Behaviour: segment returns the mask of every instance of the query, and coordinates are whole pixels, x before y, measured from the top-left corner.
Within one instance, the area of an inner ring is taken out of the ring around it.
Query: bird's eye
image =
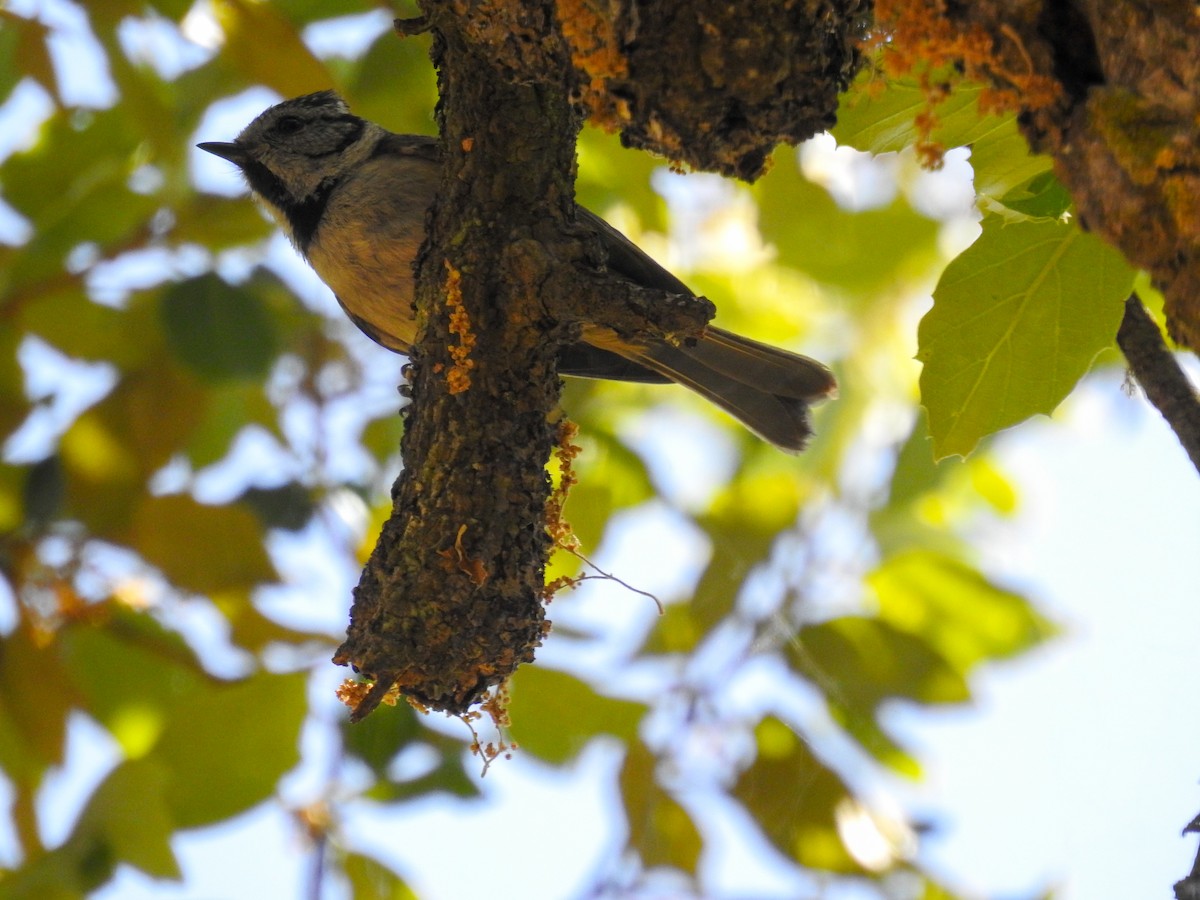
[[[277,121],[274,127],[274,131],[279,134],[288,135],[298,132],[303,127],[303,120],[296,116],[284,116]]]

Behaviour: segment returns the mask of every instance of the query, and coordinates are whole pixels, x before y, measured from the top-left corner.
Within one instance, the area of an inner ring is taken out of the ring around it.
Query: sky
[[[927,772],[924,783],[893,785],[905,804],[935,825],[922,842],[921,858],[950,881],[989,897],[1017,899],[1054,886],[1068,900],[1163,897],[1191,865],[1196,839],[1179,833],[1200,807],[1200,717],[1195,716],[1190,669],[1200,633],[1200,606],[1190,565],[1200,544],[1200,480],[1172,434],[1142,398],[1124,393],[1119,371],[1090,376],[1051,420],[1040,417],[999,437],[996,463],[1014,480],[1022,505],[1013,522],[988,537],[983,568],[1028,592],[1064,629],[1064,636],[1013,664],[996,665],[972,680],[978,702],[970,709],[941,711],[890,709],[890,722],[913,745]],[[521,897],[575,897],[609,861],[622,842],[620,816],[609,790],[621,761],[617,747],[602,741],[590,746],[574,764],[555,770],[525,756],[492,768],[483,784],[485,803],[429,799],[386,821],[368,808],[354,809],[345,826],[354,840],[394,861],[424,899],[505,894],[504,874],[536,844],[537,872],[518,873]],[[128,869],[98,896],[106,899],[299,897],[306,872],[294,862],[305,849],[284,811],[269,803],[228,824],[178,841],[186,886],[163,885]],[[721,897],[803,897],[812,885],[770,864],[768,849],[754,841],[726,809],[707,815],[710,840],[702,865]],[[74,755],[45,798],[65,834],[72,809],[102,775],[113,750],[101,732],[81,719],[72,725]],[[216,139],[234,132],[271,98],[257,95],[216,111],[207,123]],[[226,168],[201,156],[200,178],[227,177]],[[620,541],[625,554],[646,543],[632,524]],[[170,64],[175,49],[149,41],[146,50]],[[718,459],[692,463],[718,478],[726,463]],[[83,77],[79,89],[101,103],[103,88]],[[595,615],[594,600],[581,602],[579,616]],[[663,530],[653,517],[635,527]],[[0,830],[0,860],[9,856]]]

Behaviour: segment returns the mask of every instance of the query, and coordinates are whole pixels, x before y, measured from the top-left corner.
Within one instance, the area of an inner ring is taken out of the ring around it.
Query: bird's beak
[[[240,144],[231,142],[207,142],[196,145],[200,149],[225,159],[239,166],[243,165],[248,159],[248,155],[245,149]]]

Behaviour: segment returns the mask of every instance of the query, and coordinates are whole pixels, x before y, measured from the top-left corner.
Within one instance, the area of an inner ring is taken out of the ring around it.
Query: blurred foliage
[[[336,86],[356,111],[397,131],[432,131],[434,84],[422,39],[398,40],[387,27],[391,12],[370,2],[89,2],[14,3],[0,13],[0,117],[4,134],[0,264],[0,763],[12,797],[7,813],[19,844],[0,879],[0,896],[83,897],[127,865],[157,879],[180,879],[174,835],[223,822],[278,796],[328,873],[356,897],[409,897],[403,854],[379,860],[337,825],[364,803],[402,817],[410,803],[439,794],[475,799],[482,791],[466,725],[452,730],[407,708],[385,708],[353,727],[331,697],[330,669],[357,569],[384,516],[397,467],[399,362],[351,329],[236,187],[231,170],[193,150],[196,140],[226,140],[270,99]],[[596,740],[622,747],[625,760],[609,789],[627,818],[627,848],[599,881],[632,894],[659,881],[700,894],[713,803],[738,806],[784,860],[831,883],[849,878],[881,896],[956,896],[913,861],[917,827],[865,798],[891,779],[919,776],[919,762],[888,727],[889,706],[964,704],[977,667],[1025,652],[1054,633],[1025,599],[975,568],[971,524],[1011,513],[1018,499],[984,452],[935,465],[931,452],[965,455],[991,432],[1056,406],[1112,336],[1130,276],[1123,263],[1067,221],[1068,205],[1044,158],[1029,155],[1012,121],[978,115],[971,90],[958,91],[939,112],[945,146],[971,145],[984,235],[946,271],[920,332],[920,413],[913,313],[947,261],[938,246],[944,224],[917,209],[922,174],[905,150],[924,99],[912,86],[863,81],[847,97],[835,135],[842,144],[879,155],[901,189],[853,208],[786,151],[754,190],[690,178],[720,202],[697,208],[662,183],[662,163],[589,129],[580,140],[579,198],[664,258],[718,304],[723,325],[813,353],[839,370],[842,396],[818,411],[814,446],[799,460],[766,447],[680,390],[574,382],[565,399],[585,446],[567,513],[590,556],[641,518],[668,510],[675,524],[649,552],[665,613],[656,618],[648,600],[621,644],[573,613],[577,597],[559,595],[550,610],[559,627],[543,656],[565,663],[573,648],[607,648],[608,666],[524,667],[511,684],[512,737],[531,758],[566,767]],[[47,843],[41,792],[74,747],[81,718],[111,737],[111,763],[59,843]],[[318,778],[299,745],[302,727],[326,750]],[[682,541],[703,561],[693,573],[676,554]],[[280,789],[282,777],[308,770],[305,789]],[[550,575],[581,571],[580,559],[563,557]],[[536,839],[518,869],[540,865]],[[639,583],[619,557],[613,573]],[[733,701],[757,683],[754,703]]]

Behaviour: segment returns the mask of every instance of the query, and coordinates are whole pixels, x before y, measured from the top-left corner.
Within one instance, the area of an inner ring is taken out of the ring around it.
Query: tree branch
[[[698,334],[712,315],[712,305],[700,298],[672,296],[605,275],[599,243],[575,224],[574,157],[582,110],[569,101],[574,73],[550,0],[459,2],[424,0],[422,22],[435,34],[432,54],[439,73],[439,117],[444,163],[438,198],[429,214],[426,239],[416,266],[417,334],[412,355],[412,402],[401,447],[404,468],[393,489],[393,509],[355,590],[349,633],[334,658],[375,680],[371,689],[358,697],[353,719],[367,715],[393,687],[424,707],[463,713],[532,656],[548,630],[543,611],[544,571],[551,545],[545,522],[549,483],[545,470],[556,436],[555,421],[560,385],[555,366],[560,346],[577,338],[582,323],[598,318],[619,331],[681,341]]]
[[[1177,436],[1195,467],[1200,473],[1200,398],[1164,341],[1158,326],[1135,295],[1131,295],[1126,301],[1124,316],[1117,335],[1117,341],[1129,364],[1130,370],[1150,401],[1160,412]]]

